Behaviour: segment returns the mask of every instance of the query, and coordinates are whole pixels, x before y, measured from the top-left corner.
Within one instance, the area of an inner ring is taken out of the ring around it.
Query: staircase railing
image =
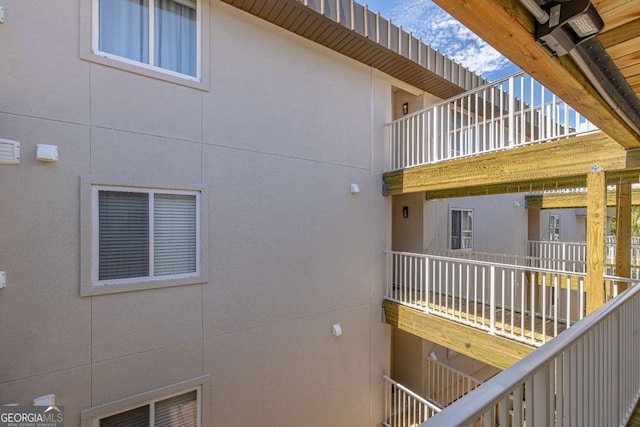
[[[547,426],[622,426],[626,424],[640,397],[640,361],[637,350],[637,338],[640,331],[640,287],[636,286],[626,291],[619,296],[574,325],[567,331],[533,352],[427,421],[420,427],[451,426],[511,426],[516,427]]]
[[[385,391],[384,418],[383,425],[387,427],[413,427],[417,426],[440,411],[440,407],[415,393],[409,389],[388,377],[384,376]]]
[[[424,362],[425,370],[425,377],[426,397],[437,404],[442,407],[448,406],[481,385],[482,381],[441,362],[427,358]]]
[[[469,91],[393,121],[388,125],[390,142],[389,148],[390,170],[395,170],[515,147],[573,136],[593,131],[598,129],[567,104],[527,74],[521,72]]]

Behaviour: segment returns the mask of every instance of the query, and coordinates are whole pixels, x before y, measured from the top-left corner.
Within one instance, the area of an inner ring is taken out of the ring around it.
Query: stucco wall
[[[540,240],[549,240],[549,224],[551,215],[560,215],[560,241],[571,242],[586,242],[586,209],[545,209],[540,211],[539,225],[540,229]]]
[[[59,2],[13,1],[4,4],[8,21],[0,26],[0,137],[22,142],[21,164],[0,167],[0,235],[0,270],[7,271],[8,285],[0,294],[0,403],[29,404],[34,397],[55,392],[57,404],[65,406],[68,427],[79,425],[79,411],[201,375],[209,375],[208,424],[224,426],[325,425],[372,426],[382,419],[382,376],[389,368],[389,329],[379,320],[385,265],[384,250],[390,246],[391,201],[381,195],[380,185],[383,166],[384,125],[391,117],[391,81],[385,75],[214,0],[210,4],[210,90],[203,91],[88,62],[79,58],[79,1],[65,0]],[[80,298],[80,176],[113,176],[124,185],[149,180],[206,185],[209,203],[202,211],[208,217],[209,283]],[[59,146],[60,161],[48,165],[35,160],[35,146],[40,142]],[[338,338],[331,335],[331,324],[341,323],[344,334]],[[360,194],[350,195],[349,183],[359,184]]]
[[[437,249],[444,249],[449,248],[449,211],[453,208],[473,210],[473,251],[519,255],[525,255],[528,226],[528,217],[523,194],[506,194],[499,195],[462,198],[442,199],[427,201],[424,210],[424,230],[425,236],[424,243],[426,248]]]

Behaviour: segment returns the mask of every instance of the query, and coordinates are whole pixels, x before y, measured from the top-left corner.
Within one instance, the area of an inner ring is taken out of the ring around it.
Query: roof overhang
[[[340,1],[342,13],[336,10],[336,1],[330,6],[326,6],[324,1],[274,0],[221,0],[226,3],[372,67],[424,91],[445,99],[487,83],[484,79],[433,49],[411,34],[375,13],[368,10],[366,6],[345,0]]]

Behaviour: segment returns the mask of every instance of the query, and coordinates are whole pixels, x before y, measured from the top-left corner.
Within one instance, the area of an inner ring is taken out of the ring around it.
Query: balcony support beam
[[[505,369],[528,354],[536,348],[531,346],[477,329],[390,301],[385,300],[383,306],[385,313],[386,323],[399,329],[440,345],[500,369]]]
[[[545,193],[525,196],[528,209],[536,208],[539,209],[561,209],[586,208],[587,204],[587,193],[586,192],[560,193]],[[631,188],[630,201],[631,206],[640,206],[640,189],[635,189]],[[607,191],[607,207],[617,207],[618,204],[616,191]],[[530,239],[533,240],[541,240],[539,239]],[[624,181],[628,183],[625,179]]]
[[[383,177],[386,185],[387,194],[392,195],[415,192],[426,192],[429,199],[550,190],[556,189],[585,187],[587,171],[596,163],[605,168],[610,183],[615,184],[622,177],[633,183],[640,181],[640,150],[626,151],[603,132],[591,134],[459,159],[394,171],[385,173]]]
[[[605,232],[607,219],[606,214],[606,173],[598,166],[594,166],[587,176],[587,192],[588,198],[587,202],[586,265],[585,291],[586,295],[586,314],[591,313],[605,303],[604,275],[605,253]]]
[[[616,270],[616,276],[630,278],[631,254],[631,207],[632,203],[631,190],[631,184],[627,181],[623,180],[617,184],[616,189],[616,258],[615,262]],[[618,282],[618,293],[627,289],[627,282]]]

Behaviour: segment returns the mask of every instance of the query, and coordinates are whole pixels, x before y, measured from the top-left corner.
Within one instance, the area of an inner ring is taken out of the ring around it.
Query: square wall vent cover
[[[6,139],[0,139],[0,164],[20,164],[20,143],[18,142]]]

